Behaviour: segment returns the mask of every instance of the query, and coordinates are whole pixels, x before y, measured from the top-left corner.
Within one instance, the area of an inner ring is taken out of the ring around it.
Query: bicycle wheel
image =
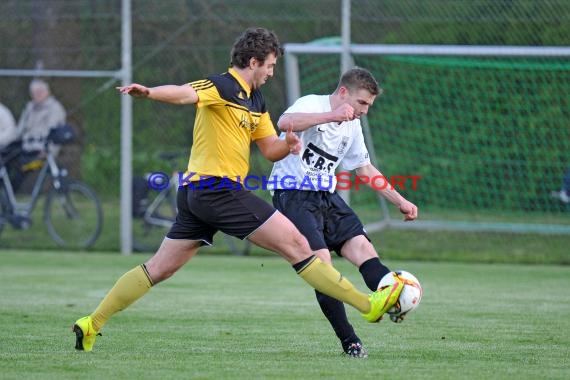
[[[159,192],[152,202],[148,205],[143,215],[139,218],[134,218],[132,226],[133,234],[133,250],[137,252],[155,252],[159,247],[176,218],[176,192],[170,187]]]
[[[73,180],[66,180],[61,182],[61,187],[50,190],[47,197],[44,210],[44,220],[48,233],[59,246],[73,248],[87,248],[92,246],[99,236],[102,228],[103,216],[101,205],[96,195],[88,186],[81,182]]]
[[[155,223],[150,223],[143,219],[134,219],[132,224],[133,234],[132,247],[135,252],[156,252],[170,228],[174,220],[164,220],[162,225],[158,225]]]

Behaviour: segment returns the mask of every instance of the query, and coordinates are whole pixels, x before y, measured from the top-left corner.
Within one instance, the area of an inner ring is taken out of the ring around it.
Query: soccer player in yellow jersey
[[[143,264],[137,266],[120,277],[93,312],[73,323],[73,331],[76,335],[76,349],[90,352],[100,330],[116,312],[123,310],[147,293],[151,287],[170,277],[196,254],[200,246],[212,244],[214,234],[218,231],[243,239],[247,238],[257,245],[277,253],[290,263],[302,279],[321,292],[349,304],[359,310],[368,322],[377,322],[396,301],[404,284],[395,276],[395,285],[372,293],[368,295],[359,291],[333,267],[314,256],[306,239],[291,222],[272,206],[239,185],[239,181],[248,175],[251,140],[256,143],[264,157],[273,162],[300,151],[301,145],[299,138],[290,130],[284,139],[279,140],[259,88],[272,76],[277,60],[284,53],[274,32],[261,28],[249,28],[235,40],[231,53],[231,66],[227,72],[183,85],[167,85],[149,88],[137,83],[118,88],[119,93],[174,104],[185,105],[194,104],[197,108],[194,129],[194,138],[187,171],[177,196],[178,215],[175,222],[155,254]]]

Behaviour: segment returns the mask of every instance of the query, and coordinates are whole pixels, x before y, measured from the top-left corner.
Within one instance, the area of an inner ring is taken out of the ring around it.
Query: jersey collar
[[[231,68],[228,69],[229,74],[233,76],[238,82],[245,91],[248,99],[250,97],[251,89],[250,87],[244,80],[237,72],[235,69]]]

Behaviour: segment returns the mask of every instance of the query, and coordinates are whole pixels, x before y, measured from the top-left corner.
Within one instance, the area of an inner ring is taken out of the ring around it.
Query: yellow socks
[[[368,313],[370,309],[370,303],[368,295],[359,291],[332,266],[321,261],[318,257],[315,257],[297,270],[298,275],[318,291],[353,306],[362,313]],[[116,313],[126,308],[147,293],[153,284],[143,264],[139,265],[120,277],[95,310],[91,315],[93,328],[99,332],[106,322]]]
[[[93,323],[93,327],[96,331],[100,331],[103,326],[113,314],[126,308],[147,293],[153,284],[152,283],[144,265],[139,265],[120,277],[95,310],[91,315]]]
[[[345,278],[332,266],[323,262],[317,257],[316,257],[296,272],[299,276],[317,290],[338,300],[346,303],[354,307],[362,313],[368,313],[370,310],[370,304],[369,297],[355,288],[352,283]]]

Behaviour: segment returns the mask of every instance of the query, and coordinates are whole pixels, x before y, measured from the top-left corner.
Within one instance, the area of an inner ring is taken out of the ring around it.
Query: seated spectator
[[[29,90],[31,99],[26,105],[19,120],[17,128],[18,132],[21,137],[21,152],[16,162],[12,167],[12,184],[15,191],[19,188],[25,177],[26,169],[30,167],[29,164],[45,157],[45,147],[46,139],[51,129],[66,122],[66,111],[59,101],[51,94],[49,86],[45,81],[38,79],[34,79],[30,84]],[[49,148],[57,151],[60,147],[54,146]]]

